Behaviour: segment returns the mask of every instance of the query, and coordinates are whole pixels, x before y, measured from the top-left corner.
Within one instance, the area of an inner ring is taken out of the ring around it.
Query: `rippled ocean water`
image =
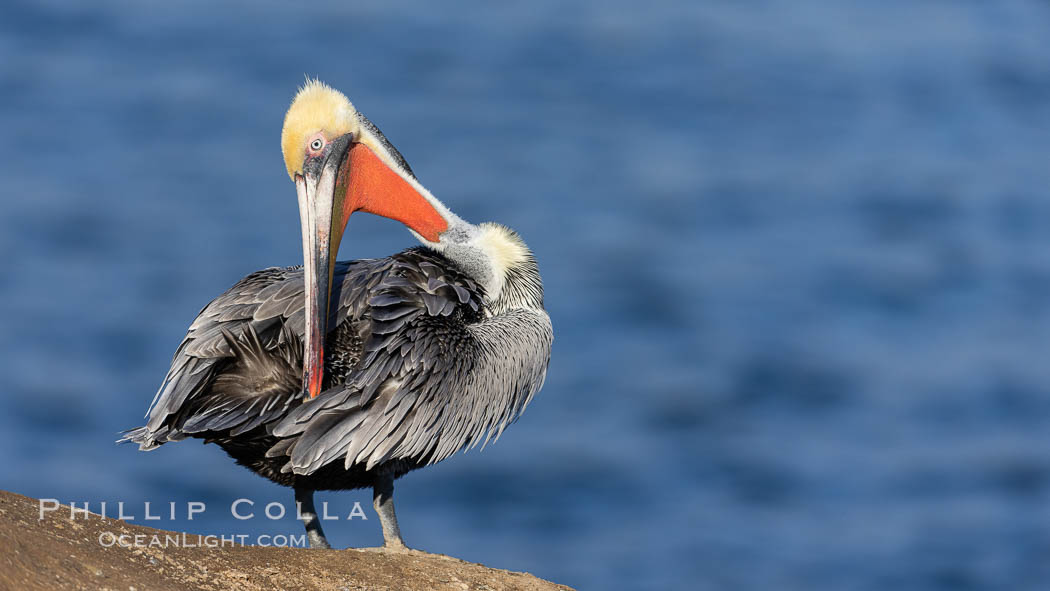
[[[278,139],[283,112],[304,74],[317,75],[348,94],[403,152],[424,184],[463,218],[501,221],[522,233],[540,260],[557,339],[546,388],[497,444],[406,476],[397,485],[398,514],[408,544],[589,589],[1050,589],[1050,34],[1050,5],[1044,2],[614,2],[539,2],[512,9],[485,3],[354,6],[343,2],[21,2],[0,8],[0,311],[0,488],[67,501],[125,501],[140,514],[142,501],[178,502],[180,518],[146,524],[205,533],[300,533],[295,520],[235,520],[226,508],[238,497],[291,504],[291,494],[234,465],[218,448],[188,441],[145,454],[112,443],[120,430],[138,425],[178,343],[199,308],[249,271],[301,261],[295,195],[282,167]],[[341,258],[382,256],[411,245],[412,237],[393,222],[359,216],[350,223]],[[379,543],[377,519],[326,525],[337,546]],[[342,515],[371,495],[360,492],[321,495]],[[207,517],[185,520],[185,502],[207,501]]]

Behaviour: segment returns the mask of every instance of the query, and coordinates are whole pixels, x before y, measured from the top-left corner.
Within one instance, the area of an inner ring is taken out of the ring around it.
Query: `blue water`
[[[403,152],[425,185],[469,221],[497,220],[518,229],[538,255],[557,337],[547,384],[523,418],[497,444],[409,475],[398,483],[398,512],[407,541],[416,547],[541,576],[585,589],[1050,589],[1050,56],[1050,4],[1034,1],[1000,2],[534,2],[512,9],[487,3],[351,6],[354,2],[8,2],[0,11],[0,386],[0,488],[73,502],[126,501],[140,519],[142,501],[179,502],[179,519],[147,524],[204,533],[299,533],[297,521],[234,520],[227,508],[238,497],[290,503],[290,493],[232,464],[218,448],[188,441],[145,454],[112,443],[120,430],[138,425],[179,341],[200,307],[250,270],[301,261],[295,193],[283,170],[278,141],[283,112],[303,74],[317,75],[346,92]],[[341,257],[382,256],[413,244],[410,235],[391,221],[360,216],[352,220]],[[336,545],[375,545],[381,538],[376,518],[327,526]],[[322,495],[340,515],[371,498],[363,492]],[[207,516],[185,521],[186,501],[207,501]]]

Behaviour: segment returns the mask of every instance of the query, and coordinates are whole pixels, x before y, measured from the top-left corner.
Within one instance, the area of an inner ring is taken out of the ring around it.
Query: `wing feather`
[[[277,440],[265,456],[288,458],[283,470],[308,475],[334,462],[371,469],[391,459],[408,459],[422,465],[440,461],[458,450],[499,435],[507,424],[515,419],[542,382],[551,340],[550,321],[543,312],[493,315],[486,307],[483,289],[441,255],[418,247],[385,259],[339,263],[332,288],[339,307],[333,311],[336,326],[350,319],[361,354],[343,380],[312,399],[301,403],[299,382],[290,379],[281,384],[239,383],[236,376],[267,374],[257,370],[266,364],[285,363],[282,375],[300,378],[304,322],[302,270],[298,268],[268,269],[249,275],[203,309],[190,328],[150,409],[148,426],[129,432],[126,438],[146,449],[191,435],[227,428],[233,437],[263,426]],[[264,396],[234,395],[247,390],[270,392]]]
[[[412,457],[426,463],[444,458],[425,458],[429,442],[442,428],[443,407],[452,405],[466,376],[470,374],[477,349],[469,327],[481,318],[483,292],[478,285],[438,256],[410,250],[396,257],[392,268],[375,287],[368,300],[371,329],[359,367],[348,379],[344,388],[361,393],[356,398],[330,402],[343,393],[327,391],[293,411],[273,431],[283,437],[298,437],[288,448],[292,471],[306,475],[342,456],[345,466],[363,464],[369,469],[394,457]],[[464,437],[444,443],[440,453],[452,453],[464,443]],[[317,420],[317,408],[337,413],[341,420]]]
[[[136,442],[144,449],[150,449],[167,441],[181,439],[184,433],[197,433],[219,429],[231,429],[231,435],[238,435],[269,421],[274,421],[289,403],[281,396],[261,404],[231,404],[221,397],[211,396],[214,384],[238,357],[233,344],[248,338],[257,351],[299,351],[299,359],[284,359],[289,364],[297,364],[301,373],[301,342],[304,329],[303,276],[301,267],[264,269],[248,275],[202,309],[191,325],[175,353],[169,371],[150,406],[147,425],[128,434],[124,439]],[[358,317],[368,308],[366,293],[357,288],[372,273],[381,273],[390,263],[388,259],[338,263],[333,282],[340,285],[337,316],[341,318]]]

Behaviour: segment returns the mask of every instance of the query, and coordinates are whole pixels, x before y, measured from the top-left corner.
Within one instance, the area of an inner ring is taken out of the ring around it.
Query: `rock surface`
[[[321,550],[243,546],[219,548],[185,547],[139,547],[103,546],[98,539],[104,533],[153,536],[179,536],[183,535],[92,516],[70,520],[67,505],[46,515],[41,521],[38,500],[0,490],[0,589],[107,589],[123,591],[244,589],[249,590],[293,589],[342,590],[510,590],[538,591],[571,590],[527,574],[495,569],[441,555],[412,551],[395,553],[375,549]],[[197,534],[185,534],[194,540]]]

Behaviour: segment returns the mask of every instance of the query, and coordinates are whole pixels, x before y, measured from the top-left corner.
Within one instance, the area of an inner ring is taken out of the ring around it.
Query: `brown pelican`
[[[535,257],[515,232],[495,223],[473,225],[456,216],[421,185],[399,152],[341,93],[315,80],[300,89],[286,115],[281,140],[286,167],[298,194],[304,257],[303,267],[269,268],[250,274],[207,305],[190,326],[149,409],[147,425],[127,432],[124,438],[147,450],[192,436],[217,444],[240,464],[281,485],[293,487],[311,546],[329,548],[313,506],[313,491],[372,487],[387,549],[404,549],[391,498],[395,478],[495,438],[519,416],[545,379],[553,331],[544,307],[542,285]],[[382,259],[335,262],[347,218],[358,210],[401,221],[423,245]]]

